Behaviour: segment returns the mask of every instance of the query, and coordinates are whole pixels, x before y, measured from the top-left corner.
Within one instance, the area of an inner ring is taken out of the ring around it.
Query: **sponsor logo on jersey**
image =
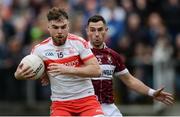
[[[107,56],[108,61],[106,61],[110,64],[114,63],[113,62],[112,59],[110,55]]]
[[[103,75],[107,75],[108,76],[113,75],[114,70],[104,70],[102,71]]]
[[[77,58],[76,60],[70,61],[66,63],[64,63],[64,65],[69,66],[79,66],[79,60]]]
[[[45,56],[54,56],[54,53],[52,52],[47,52],[46,51]]]

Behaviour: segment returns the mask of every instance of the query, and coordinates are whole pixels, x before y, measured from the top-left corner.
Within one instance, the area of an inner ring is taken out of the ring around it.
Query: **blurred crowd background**
[[[45,39],[49,36],[47,29],[47,24],[46,13],[53,6],[65,8],[69,14],[71,23],[70,32],[83,37],[87,39],[85,31],[87,21],[89,17],[95,14],[101,14],[106,20],[109,28],[108,35],[106,42],[109,47],[122,54],[126,65],[130,72],[150,87],[157,88],[164,86],[166,91],[168,91],[174,94],[176,101],[180,100],[180,0],[0,0],[0,102],[7,101],[24,103],[28,100],[45,101],[49,101],[50,91],[49,86],[42,87],[40,81],[17,81],[14,77],[14,73],[19,63],[24,56],[30,53],[32,46]],[[115,92],[117,103],[124,104],[147,104],[152,103],[152,100],[146,96],[140,95],[126,88],[119,79],[115,79]]]

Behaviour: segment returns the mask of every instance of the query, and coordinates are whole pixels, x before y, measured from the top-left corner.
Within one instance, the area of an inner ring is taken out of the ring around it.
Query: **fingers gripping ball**
[[[45,69],[45,67],[44,63],[42,59],[36,55],[29,55],[25,56],[22,60],[21,63],[25,64],[31,67],[32,70],[33,68],[33,72],[35,73],[35,78],[33,79],[37,79],[41,78],[42,75]]]

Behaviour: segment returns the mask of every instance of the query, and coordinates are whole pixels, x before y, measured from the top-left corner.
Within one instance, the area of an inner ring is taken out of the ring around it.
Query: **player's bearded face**
[[[53,40],[53,43],[58,46],[61,45],[63,45],[66,41],[69,30],[69,23],[66,19],[63,19],[56,21],[57,20],[53,20],[49,22],[49,29],[48,27],[51,36]]]
[[[99,49],[103,47],[103,43],[105,40],[105,38],[107,30],[106,26],[104,25],[102,21],[97,21],[99,22],[90,22],[88,26],[87,32],[88,38],[93,46],[93,47],[98,48],[99,48]]]

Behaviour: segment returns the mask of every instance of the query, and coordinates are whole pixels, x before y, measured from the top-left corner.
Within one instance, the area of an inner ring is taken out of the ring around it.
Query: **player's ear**
[[[106,26],[105,31],[108,31],[108,27],[107,28]]]
[[[85,31],[86,29],[86,32],[88,32],[88,28],[86,27]]]
[[[70,25],[70,22],[68,20],[67,25],[67,29],[70,30],[70,26],[69,28]]]
[[[50,29],[50,24],[48,22],[47,26],[48,32]]]

